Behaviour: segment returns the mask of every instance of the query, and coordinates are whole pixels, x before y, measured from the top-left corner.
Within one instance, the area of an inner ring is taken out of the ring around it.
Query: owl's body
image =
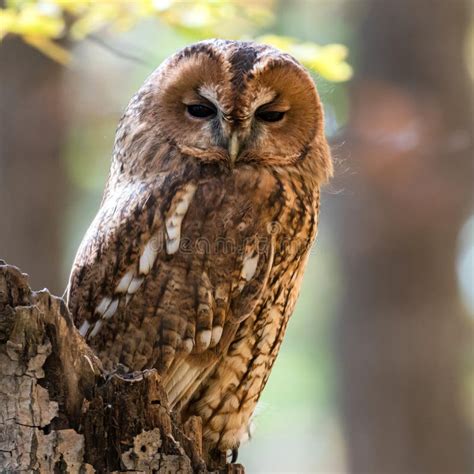
[[[119,363],[134,371],[154,367],[160,372],[171,406],[185,417],[193,414],[202,416],[205,440],[221,450],[237,447],[247,431],[248,423],[274,362],[297,297],[305,264],[316,234],[320,185],[331,172],[320,104],[310,77],[293,59],[270,48],[242,42],[209,41],[190,46],[160,66],[132,100],[118,128],[111,171],[101,207],[78,250],[69,285],[68,301],[77,326],[109,370]]]

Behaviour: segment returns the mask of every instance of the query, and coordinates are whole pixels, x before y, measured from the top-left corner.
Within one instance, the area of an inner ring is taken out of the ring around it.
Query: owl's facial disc
[[[154,96],[153,113],[157,120],[156,126],[161,136],[165,136],[180,149],[184,156],[193,157],[204,162],[222,162],[232,166],[242,163],[251,163],[265,165],[276,164],[281,165],[292,164],[305,156],[322,134],[322,110],[313,82],[303,68],[274,49],[249,44],[219,43],[220,50],[208,45],[192,47],[165,64],[152,79]]]
[[[120,123],[115,146],[114,160],[121,164],[116,168],[130,173],[140,169],[149,170],[151,161],[157,165],[153,170],[171,166],[174,158],[205,164],[218,163],[232,169],[241,166],[291,166],[301,163],[316,163],[322,177],[330,175],[332,170],[327,143],[324,134],[323,111],[314,83],[305,69],[289,56],[270,47],[247,42],[212,40],[189,46],[167,60],[153,73],[131,101]]]

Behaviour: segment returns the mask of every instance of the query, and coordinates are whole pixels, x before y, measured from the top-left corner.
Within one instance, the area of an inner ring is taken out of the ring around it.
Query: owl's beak
[[[240,146],[237,134],[237,132],[233,132],[228,143],[228,151],[232,164],[234,164],[239,152],[239,146]]]

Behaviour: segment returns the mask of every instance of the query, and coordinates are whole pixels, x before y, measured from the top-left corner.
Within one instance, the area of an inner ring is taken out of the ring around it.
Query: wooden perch
[[[76,329],[64,301],[45,290],[36,293],[28,287],[27,275],[0,260],[0,472],[138,472],[194,473],[225,472],[231,473],[244,472],[240,465],[210,462],[208,454],[202,451],[201,419],[193,416],[184,425],[171,414],[157,371],[151,370],[129,374],[118,370],[112,374],[105,373],[99,360]]]

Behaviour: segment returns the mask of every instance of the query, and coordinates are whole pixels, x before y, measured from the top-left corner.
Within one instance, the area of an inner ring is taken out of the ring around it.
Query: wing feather
[[[219,353],[229,344],[241,321],[250,315],[259,302],[273,262],[273,245],[266,231],[265,222],[247,214],[257,209],[239,201],[241,194],[228,193],[229,187],[218,180],[194,181],[168,175],[159,182],[137,184],[118,189],[107,197],[86,235],[76,257],[68,288],[68,302],[78,327],[109,369],[120,363],[135,371],[154,366],[162,373],[173,404],[191,395],[202,375],[210,371]]]

